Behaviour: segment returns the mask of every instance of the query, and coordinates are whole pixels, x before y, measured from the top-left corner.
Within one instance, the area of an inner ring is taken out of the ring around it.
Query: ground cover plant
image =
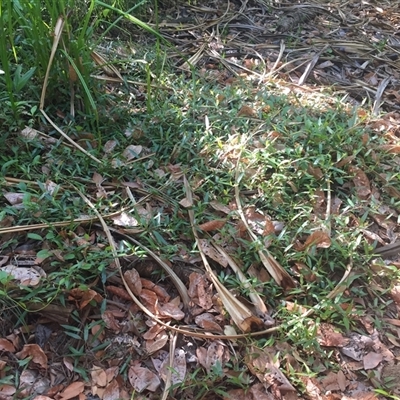
[[[0,63],[1,120],[0,297],[0,398],[70,399],[74,398],[127,399],[365,399],[398,398],[399,312],[398,252],[399,185],[397,79],[395,28],[399,16],[385,8],[353,3],[335,16],[340,4],[282,4],[257,1],[224,3],[162,2],[30,2],[24,5],[15,1],[0,6]],[[377,15],[388,17],[379,38],[374,30]],[[367,40],[353,40],[361,32]]]

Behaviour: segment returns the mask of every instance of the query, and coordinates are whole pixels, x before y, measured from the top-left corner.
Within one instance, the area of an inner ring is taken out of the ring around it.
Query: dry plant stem
[[[270,71],[265,75],[265,78],[270,77],[276,72],[277,72],[276,69],[280,62],[284,53],[285,49],[285,44],[284,40],[281,40],[280,43],[280,51],[278,57]]]
[[[245,288],[249,291],[249,297],[254,305],[261,316],[267,314],[268,310],[265,304],[262,300],[260,296],[257,292],[247,280],[246,277],[239,267],[227,253],[219,246],[213,241],[212,242],[213,246],[217,249],[228,262],[230,266],[242,283]]]
[[[47,87],[49,75],[51,68],[52,63],[62,34],[65,22],[63,18],[61,16],[57,21],[54,31],[54,36],[53,45],[51,51],[49,62],[46,72],[44,82],[42,89],[41,97],[40,102],[40,110],[42,110],[44,106],[45,98]]]
[[[171,332],[170,336],[169,347],[169,368],[167,368],[164,389],[163,394],[161,400],[167,400],[168,398],[169,393],[168,393],[172,383],[172,371],[173,369],[175,349],[176,349],[177,336],[176,332]]]
[[[44,110],[44,106],[47,87],[49,74],[51,69],[52,64],[59,42],[62,34],[65,21],[60,17],[57,22],[55,27],[53,44],[50,57],[48,66],[47,68],[41,95],[40,104],[39,108],[41,112],[49,123],[67,140],[75,147],[96,162],[100,164],[103,163],[88,152],[74,141],[57,126],[46,113]]]
[[[326,216],[325,220],[326,222],[328,227],[328,231],[329,237],[331,234],[331,220],[330,222],[331,214],[332,201],[331,184],[330,179],[327,179],[327,197]]]
[[[96,162],[100,164],[102,164],[102,162],[98,159],[89,153],[83,148],[74,141],[56,125],[50,118],[42,108],[40,110],[48,122],[67,140],[75,147],[90,158]]]

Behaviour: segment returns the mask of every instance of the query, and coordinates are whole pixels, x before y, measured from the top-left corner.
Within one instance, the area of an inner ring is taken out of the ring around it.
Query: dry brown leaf
[[[192,272],[189,277],[189,287],[188,292],[189,296],[194,304],[196,304],[204,310],[208,310],[212,308],[213,304],[212,297],[213,296],[211,286],[205,279],[204,275],[200,274],[196,272]]]
[[[166,318],[171,318],[178,321],[184,319],[185,315],[185,313],[176,305],[170,302],[167,303],[159,307],[160,318],[161,317]]]
[[[154,339],[148,340],[146,342],[146,350],[148,354],[153,354],[164,347],[168,341],[168,335],[165,331],[161,331]]]
[[[223,330],[219,324],[215,321],[215,316],[209,313],[204,313],[195,317],[195,323],[200,327],[209,332],[216,332],[221,333],[224,331]]]
[[[93,300],[97,303],[100,303],[103,299],[101,295],[95,291],[91,289],[86,289],[74,288],[76,289],[71,289],[68,294],[69,296],[69,300],[75,301],[75,302],[79,309],[83,309],[86,306]]]
[[[144,306],[153,314],[158,315],[158,298],[155,292],[147,289],[142,289],[140,296],[140,298]]]
[[[252,346],[245,360],[246,364],[251,372],[263,383],[272,383],[283,393],[292,391],[296,393],[296,391],[289,381],[279,368],[279,361],[271,348],[259,349]]]
[[[155,324],[146,332],[142,335],[143,339],[148,340],[154,340],[157,335],[162,331],[166,329],[161,325],[157,324]]]
[[[124,277],[129,287],[135,296],[140,296],[143,286],[142,287],[142,282],[140,276],[138,272],[135,268],[125,271],[124,276]]]
[[[312,246],[316,246],[318,248],[329,248],[331,244],[331,240],[328,233],[321,230],[317,231],[314,231],[306,240],[306,241],[302,247],[302,249],[306,249]]]
[[[118,321],[115,319],[114,315],[111,311],[107,310],[102,313],[102,320],[104,321],[107,328],[115,332],[116,333],[120,332],[121,328]]]
[[[256,112],[252,107],[245,105],[243,105],[238,112],[237,117],[243,116],[248,117],[257,117],[257,113]]]
[[[151,281],[143,278],[141,278],[141,280],[143,288],[148,289],[155,293],[156,293],[157,296],[160,302],[167,302],[170,300],[170,296],[165,289]]]
[[[359,168],[355,166],[350,166],[349,168],[349,172],[355,175],[353,179],[353,183],[354,183],[357,194],[359,198],[364,200],[368,198],[369,197],[371,193],[371,189],[370,182],[367,176],[364,171],[363,171]]]
[[[216,201],[212,201],[211,200],[210,205],[214,210],[219,211],[225,214],[230,214],[232,210],[227,206],[223,204]]]
[[[105,387],[107,384],[107,377],[106,373],[102,368],[95,366],[93,366],[90,372],[91,377],[92,381],[91,383],[96,386]]]
[[[229,360],[229,352],[227,348],[223,345],[214,341],[210,344],[208,348],[200,347],[196,349],[196,353],[199,363],[207,370],[208,374],[214,366],[218,363],[220,366],[224,367],[226,362]]]
[[[60,397],[61,396],[60,400],[68,400],[73,398],[77,396],[82,393],[83,393],[84,389],[84,382],[73,382],[60,393]]]
[[[147,368],[142,367],[135,365],[129,368],[128,378],[130,383],[135,390],[139,393],[143,392],[144,390],[148,390],[154,392],[157,390],[161,383],[157,375],[155,374]]]
[[[13,353],[15,352],[15,348],[13,344],[8,340],[3,338],[0,338],[0,351],[7,351]]]
[[[199,239],[198,242],[199,245],[201,250],[206,255],[219,264],[224,267],[227,267],[228,263],[228,262],[225,257],[222,256],[220,252],[216,250],[212,244],[210,244],[208,240],[204,239]]]
[[[123,288],[111,285],[107,285],[106,288],[108,292],[117,296],[121,298],[122,299],[130,301],[132,300],[131,297],[125,289]]]
[[[117,380],[115,379],[114,379],[107,385],[103,393],[103,395],[102,400],[120,400],[120,386]]]
[[[376,367],[382,362],[383,358],[382,354],[373,352],[370,352],[364,356],[363,359],[363,365],[365,370],[377,368]]]
[[[199,229],[200,229],[206,232],[217,230],[221,229],[226,223],[226,221],[224,220],[212,220],[214,221],[209,221],[200,225],[199,224]]]
[[[33,357],[31,361],[35,363],[40,365],[40,367],[47,369],[48,365],[47,364],[47,357],[46,355],[40,346],[36,344],[26,344],[20,352],[16,353],[16,356],[20,359],[24,359],[29,357]]]

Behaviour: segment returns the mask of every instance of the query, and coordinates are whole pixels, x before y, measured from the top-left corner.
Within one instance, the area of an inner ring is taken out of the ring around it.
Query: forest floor
[[[21,130],[4,144],[0,234],[0,400],[136,399],[329,400],[400,399],[400,257],[400,4],[333,0],[328,3],[270,3],[262,0],[230,1],[211,0],[201,5],[196,2],[165,2],[151,12],[149,25],[165,38],[165,43],[125,23],[119,37],[115,31],[95,49],[95,56],[107,61],[93,78],[103,83],[100,92],[108,99],[99,112],[109,120],[99,135],[69,122],[66,109],[53,108],[57,128],[44,123]]]

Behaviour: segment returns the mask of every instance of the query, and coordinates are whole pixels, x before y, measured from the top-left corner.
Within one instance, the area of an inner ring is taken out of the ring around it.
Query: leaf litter
[[[164,171],[186,194],[180,201],[182,216],[187,213],[202,262],[189,260],[193,264],[206,267],[200,272],[192,272],[185,283],[173,270],[173,263],[162,259],[164,255],[142,249],[164,269],[169,279],[154,283],[128,267],[132,261],[128,255],[122,263],[125,270],[118,277],[118,255],[114,253],[107,262],[111,282],[101,281],[110,296],[105,300],[98,284],[100,277],[80,288],[70,288],[65,292],[69,308],[62,304],[51,304],[54,308],[50,314],[47,301],[30,300],[23,307],[38,314],[40,324],[57,325],[53,332],[41,345],[28,342],[27,333],[35,338],[40,331],[38,323],[2,332],[0,373],[6,377],[8,362],[23,361],[27,368],[21,375],[19,387],[6,383],[0,385],[0,393],[5,399],[12,398],[18,389],[22,395],[36,398],[81,399],[94,395],[101,399],[131,398],[132,391],[146,394],[146,399],[159,389],[170,371],[173,386],[188,381],[195,366],[202,366],[208,375],[219,369],[222,376],[230,376],[229,363],[238,350],[233,345],[257,332],[273,333],[262,313],[269,315],[267,310],[256,309],[259,300],[250,293],[246,302],[226,289],[215,274],[216,265],[233,269],[240,278],[241,266],[225,252],[220,240],[214,245],[209,236],[200,237],[198,231],[223,233],[227,224],[235,227],[238,239],[246,237],[257,244],[259,237],[273,237],[278,233],[269,217],[250,208],[242,209],[242,195],[236,190],[233,208],[214,200],[210,205],[218,214],[210,221],[198,224],[191,209],[194,204],[193,185],[186,179],[180,165],[167,165]],[[385,132],[386,142],[371,150],[374,156],[379,149],[398,155],[397,70],[392,56],[398,53],[393,27],[398,23],[396,12],[391,18],[388,10],[365,3],[341,12],[337,5],[270,5],[261,0],[227,5],[185,6],[194,16],[188,26],[174,20],[175,6],[168,11],[172,21],[160,24],[160,30],[172,41],[183,45],[175,58],[191,55],[190,65],[197,65],[206,76],[227,85],[241,75],[262,78],[256,69],[260,63],[268,66],[268,75],[295,83],[290,90],[307,91],[303,84],[310,79],[320,83],[334,82],[338,90],[346,90],[355,104],[365,97],[372,97],[374,115],[382,107],[390,112],[370,124],[372,129]],[[15,229],[13,217],[1,221],[3,238],[21,232],[38,231],[39,241],[29,250],[9,252],[10,264],[2,267],[1,279],[16,290],[32,290],[46,280],[46,271],[52,272],[52,263],[68,259],[68,250],[55,248],[44,238],[58,226],[65,243],[85,254],[94,254],[108,245],[116,251],[116,244],[123,246],[125,237],[143,231],[146,219],[158,208],[156,197],[144,189],[140,182],[123,182],[140,200],[122,212],[119,205],[112,210],[103,205],[101,217],[89,207],[82,207],[83,214],[74,218],[74,223],[104,221],[104,215],[110,214],[116,228],[107,231],[103,225],[83,225],[79,235],[70,228],[71,221],[61,221],[25,226]],[[335,372],[322,365],[320,378],[301,376],[307,399],[373,399],[378,397],[356,372],[363,370],[374,387],[382,377],[392,377],[396,372],[399,334],[397,285],[389,290],[394,302],[387,334],[372,329],[367,317],[372,312],[365,307],[365,315],[349,314],[363,325],[368,335],[353,332],[343,333],[330,324],[319,324],[316,335],[319,346],[331,349],[341,369]],[[295,350],[272,345],[262,348],[251,346],[246,349],[246,372],[256,377],[245,389],[228,389],[224,398],[263,399],[283,399],[300,398],[288,377],[295,365],[308,364]],[[397,211],[389,208],[372,216],[363,238],[372,245],[379,237],[384,265],[377,262],[375,269],[395,265],[400,246],[396,242]],[[336,164],[336,168],[344,168],[351,178],[342,190],[352,190],[359,202],[373,202],[381,196],[374,182],[360,165],[346,165],[351,159],[343,159],[343,165]],[[265,248],[255,250],[268,273],[261,282],[273,279],[284,290],[297,287],[298,283],[267,250],[270,242],[264,242]],[[318,227],[298,240],[294,250],[311,254],[333,246],[331,233]],[[323,190],[314,195],[313,213],[321,219],[344,211],[341,199],[327,199]],[[127,166],[148,150],[139,145],[131,145],[122,150],[122,158],[111,158],[117,142],[106,142],[104,152],[116,167]],[[83,343],[88,347],[79,356],[88,355],[88,379],[83,379],[73,362],[64,355]],[[107,199],[117,188],[97,173],[93,177],[92,198]],[[25,207],[24,197],[16,190],[2,193],[16,213]],[[81,326],[91,326],[86,331],[69,324],[68,335],[62,336],[60,327],[78,311]],[[259,113],[255,106],[242,105],[235,116],[255,119]],[[379,177],[393,198],[400,198],[388,171]],[[231,163],[246,162],[238,150],[224,148],[224,158]],[[171,331],[180,336],[182,341],[172,353],[167,350]],[[221,45],[215,31],[223,24],[229,31],[226,44]],[[291,310],[300,313],[297,323],[310,316],[312,308],[297,306]],[[330,295],[349,290],[347,280],[350,273],[337,281],[343,286],[331,290]],[[58,189],[49,181],[42,185],[50,196],[57,196]],[[308,164],[307,172],[318,179],[324,178],[321,170]],[[60,374],[58,360],[51,355],[53,351],[63,358],[63,367],[71,372]],[[301,30],[301,37],[294,37],[299,25],[314,21],[316,26]],[[354,41],[361,28],[369,35],[370,41]],[[372,282],[373,292],[385,294],[385,288],[378,281]],[[392,45],[379,52],[375,43],[383,39]],[[383,14],[388,20],[379,32],[374,29]],[[281,37],[290,37],[295,44],[292,48],[284,46]],[[299,276],[309,267],[298,261],[296,265]],[[233,238],[226,238],[232,250],[240,248]],[[357,218],[349,214],[349,224],[357,225]],[[18,185],[18,180],[8,179],[8,186]],[[187,40],[188,33],[203,45]],[[251,2],[257,11],[247,12]],[[316,348],[313,362],[319,362]],[[221,65],[226,69],[220,72],[215,67]],[[122,365],[128,379],[123,380]],[[364,298],[356,299],[354,303],[363,303]],[[40,217],[42,211],[37,209],[35,217]],[[348,304],[348,312],[352,311],[354,304]],[[308,320],[308,327],[317,326]],[[32,267],[22,267],[32,261]],[[34,204],[39,198],[31,197]],[[186,398],[196,398],[193,393]]]

